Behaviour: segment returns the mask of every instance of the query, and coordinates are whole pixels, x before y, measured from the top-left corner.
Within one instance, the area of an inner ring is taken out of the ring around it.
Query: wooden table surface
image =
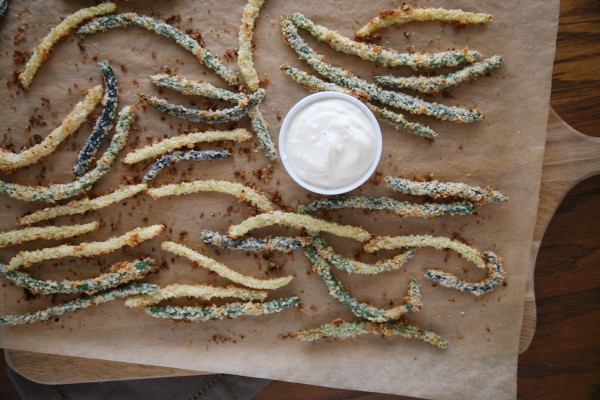
[[[537,305],[537,330],[530,347],[519,359],[518,389],[520,399],[569,399],[600,398],[600,369],[596,367],[600,358],[600,345],[597,338],[600,333],[600,289],[600,217],[600,176],[596,176],[577,185],[563,201],[545,234],[536,263],[535,282]],[[600,137],[600,3],[596,0],[569,0],[561,2],[561,15],[554,72],[551,105],[568,124],[584,134]],[[285,399],[360,399],[364,400],[407,399],[406,397],[359,392],[280,382],[273,382],[256,396],[255,400]],[[0,374],[0,398],[16,398],[5,377]]]

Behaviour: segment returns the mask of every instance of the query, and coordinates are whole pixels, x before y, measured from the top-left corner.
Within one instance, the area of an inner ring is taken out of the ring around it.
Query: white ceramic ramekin
[[[279,134],[279,150],[282,162],[287,172],[294,181],[307,190],[320,194],[327,195],[334,195],[348,192],[358,187],[368,180],[375,170],[380,160],[382,151],[382,136],[379,124],[372,112],[361,102],[352,96],[343,93],[333,92],[320,92],[305,97],[293,106],[286,116],[281,127]],[[296,114],[314,102],[333,98],[348,101],[360,109],[368,119],[372,125],[376,140],[376,149],[375,156],[370,166],[362,176],[352,183],[343,187],[333,188],[322,188],[306,182],[299,177],[294,170],[287,157],[287,151],[285,145],[288,129]]]

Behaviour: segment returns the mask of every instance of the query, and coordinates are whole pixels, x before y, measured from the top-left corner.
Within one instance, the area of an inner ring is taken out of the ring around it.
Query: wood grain
[[[585,134],[593,136],[600,136],[600,130],[598,126],[598,106],[600,102],[600,3],[596,0],[565,0],[561,2],[556,54],[553,73],[551,105],[558,114],[574,129]]]
[[[548,225],[557,208],[565,196],[578,182],[595,175],[600,174],[600,138],[583,135],[572,128],[563,121],[552,108],[549,117],[541,184],[537,219],[532,244],[532,263],[531,268],[535,270],[535,262],[541,242]],[[521,332],[519,352],[522,353],[527,350],[534,335],[536,327],[536,298],[534,289],[534,277],[532,273],[527,283],[524,309],[523,324]]]
[[[183,369],[160,367],[129,363],[72,357],[28,352],[24,351],[5,351],[6,360],[9,366],[18,366],[17,371],[25,371],[25,376],[36,377],[45,377],[42,383],[51,384],[61,384],[130,379],[130,377],[145,378],[172,376],[199,375],[198,371],[188,371]]]

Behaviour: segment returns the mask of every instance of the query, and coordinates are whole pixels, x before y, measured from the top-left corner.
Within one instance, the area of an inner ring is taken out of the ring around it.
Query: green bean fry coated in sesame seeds
[[[198,143],[204,143],[218,141],[245,141],[251,138],[250,133],[245,129],[236,129],[225,131],[195,131],[183,135],[167,138],[153,144],[133,151],[127,154],[122,161],[126,164],[131,164],[139,162],[149,158],[152,158],[163,155],[173,150],[183,147],[190,147]]]
[[[454,275],[440,270],[430,269],[425,271],[425,277],[443,286],[455,289],[462,292],[466,292],[474,295],[479,296],[489,293],[504,282],[506,272],[502,265],[500,258],[493,253],[488,251],[483,253],[476,249],[461,242],[444,237],[435,237],[427,235],[411,235],[407,236],[398,236],[394,237],[386,236],[377,237],[373,239],[363,247],[365,251],[370,252],[393,249],[406,248],[432,247],[440,250],[447,249],[453,250],[472,263],[477,267],[488,271],[488,278],[479,282],[471,283],[461,280]]]
[[[254,229],[279,224],[312,231],[322,231],[331,233],[338,236],[351,238],[360,241],[368,240],[371,236],[369,232],[359,227],[348,225],[341,225],[333,222],[329,222],[306,215],[277,211],[260,214],[242,221],[240,224],[231,226],[228,232],[228,236],[235,238],[242,236]]]
[[[98,149],[103,138],[108,134],[117,109],[118,87],[116,79],[112,68],[106,60],[100,60],[99,64],[103,75],[104,83],[104,96],[102,102],[104,107],[93,128],[92,132],[78,156],[77,162],[74,168],[74,174],[77,176],[82,176],[91,162]]]

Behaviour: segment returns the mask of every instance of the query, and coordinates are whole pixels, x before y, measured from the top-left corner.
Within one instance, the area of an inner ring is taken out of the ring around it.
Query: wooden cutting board
[[[536,321],[536,311],[533,276],[537,254],[546,228],[559,204],[573,186],[579,182],[600,172],[600,138],[595,138],[584,135],[571,128],[551,109],[549,116],[537,221],[532,243],[530,267],[530,277],[527,284],[519,351],[521,353],[527,349],[535,333]],[[48,384],[62,384],[99,381],[203,374],[202,372],[179,369],[93,359],[45,354],[11,350],[5,350],[6,362],[22,375],[36,382]]]
[[[549,115],[539,200],[537,219],[532,244],[530,271],[525,298],[523,321],[520,340],[519,354],[528,349],[535,332],[536,320],[536,311],[534,287],[534,270],[538,251],[547,226],[559,205],[569,191],[579,182],[587,178],[600,173],[600,138],[593,137],[584,135],[572,128],[561,119],[555,111],[551,109]]]

